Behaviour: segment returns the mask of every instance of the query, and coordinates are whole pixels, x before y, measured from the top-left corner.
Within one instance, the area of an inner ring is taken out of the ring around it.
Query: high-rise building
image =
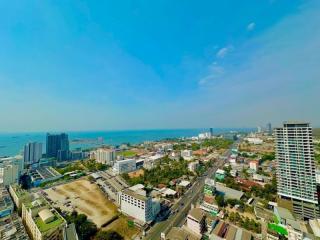
[[[30,142],[24,146],[24,164],[28,165],[39,161],[42,156],[42,143],[34,142]]]
[[[64,133],[58,134],[51,134],[47,133],[46,146],[46,156],[48,157],[52,157],[56,158],[60,161],[63,161],[68,159],[69,153],[69,144],[68,135]]]
[[[97,162],[108,165],[113,165],[114,161],[115,161],[116,155],[115,150],[111,149],[108,149],[100,148],[96,150],[95,154],[95,158]]]
[[[266,130],[269,135],[273,134],[272,133],[272,127],[271,123],[268,123],[266,127]]]
[[[312,130],[309,123],[301,122],[285,122],[281,128],[276,128],[274,131],[275,135],[277,167],[277,184],[279,200],[279,204],[293,211],[293,212],[298,218],[307,219],[317,218],[320,217],[317,193],[316,174],[313,145]]]
[[[16,183],[19,181],[19,177],[23,174],[24,169],[24,165],[22,156],[15,156],[17,157],[0,158],[0,184],[2,184],[5,186],[7,186],[11,184]]]

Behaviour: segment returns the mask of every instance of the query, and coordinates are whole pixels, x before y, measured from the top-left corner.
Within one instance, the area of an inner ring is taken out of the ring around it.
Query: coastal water
[[[70,149],[82,148],[83,149],[105,145],[119,145],[123,143],[128,143],[132,144],[141,143],[145,141],[154,141],[169,138],[191,137],[197,135],[202,132],[208,131],[210,129],[171,129],[169,130],[137,130],[115,131],[78,132],[68,132],[70,143]],[[0,133],[0,156],[13,156],[21,153],[24,145],[29,142],[33,141],[42,142],[43,144],[43,151],[45,151],[46,132],[39,133]],[[243,129],[217,128],[212,130],[214,134],[218,134],[227,133],[231,131],[245,132],[252,131],[252,129]]]

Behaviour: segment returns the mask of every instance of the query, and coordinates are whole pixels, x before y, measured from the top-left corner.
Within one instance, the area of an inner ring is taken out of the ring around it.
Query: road
[[[205,179],[207,176],[211,176],[215,173],[217,169],[222,167],[225,163],[226,159],[230,156],[232,147],[233,149],[237,143],[236,141],[221,157],[220,155],[219,159],[215,162],[215,164],[212,168],[208,169],[206,173],[202,176],[198,178],[191,188],[184,194],[176,204],[172,206],[171,210],[172,212],[169,218],[165,221],[157,223],[149,230],[144,238],[146,240],[151,240],[160,239],[161,232],[168,233],[172,227],[181,226],[185,220],[186,217],[191,207],[191,204],[196,202],[201,194],[200,194],[203,190]]]

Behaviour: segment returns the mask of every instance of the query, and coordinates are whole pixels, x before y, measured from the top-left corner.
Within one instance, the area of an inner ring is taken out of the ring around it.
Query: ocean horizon
[[[173,138],[189,137],[196,136],[200,133],[209,131],[209,128],[200,128],[196,129],[165,129],[131,130],[117,130],[95,131],[63,131],[69,135],[70,146],[70,150],[79,149],[85,149],[102,146],[103,145],[109,145],[116,146],[124,143],[135,144],[141,143],[147,141],[156,141]],[[13,156],[22,153],[23,147],[26,143],[35,141],[43,143],[43,152],[45,152],[46,132],[17,132],[15,133],[0,133],[0,157],[7,156]],[[249,132],[254,130],[254,128],[213,128],[213,134],[221,134],[233,131],[238,132]],[[60,133],[53,131],[49,133]]]

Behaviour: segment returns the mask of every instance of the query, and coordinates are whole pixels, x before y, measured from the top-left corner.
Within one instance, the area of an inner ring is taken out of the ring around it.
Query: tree
[[[110,230],[108,231],[99,231],[95,237],[94,239],[97,240],[122,240],[124,239],[121,235],[114,231]]]
[[[21,188],[23,189],[27,189],[31,188],[32,184],[31,177],[29,175],[25,174],[21,176],[20,179]]]
[[[89,239],[95,235],[97,231],[97,226],[92,222],[88,220],[86,215],[82,214],[79,214],[75,211],[74,210],[71,214],[66,216],[66,219],[68,223],[74,223],[76,227],[76,230],[78,234],[80,240],[84,240]]]
[[[219,207],[224,207],[225,206],[225,202],[224,197],[223,195],[217,195],[215,199]]]

